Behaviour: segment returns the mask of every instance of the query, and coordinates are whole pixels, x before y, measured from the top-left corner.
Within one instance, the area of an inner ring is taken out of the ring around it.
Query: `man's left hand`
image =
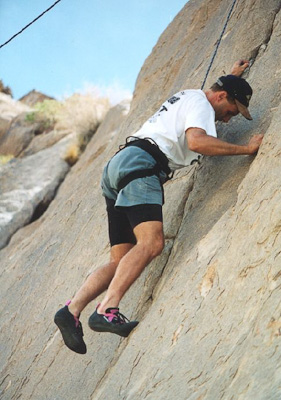
[[[248,144],[249,154],[249,155],[256,154],[262,142],[264,135],[262,134],[256,134],[251,137]]]

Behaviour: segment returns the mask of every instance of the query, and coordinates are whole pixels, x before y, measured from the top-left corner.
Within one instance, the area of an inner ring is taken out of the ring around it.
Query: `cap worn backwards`
[[[251,87],[245,79],[238,77],[234,75],[228,75],[226,76],[222,76],[218,79],[216,83],[232,97],[235,101],[239,111],[247,120],[253,120],[251,116],[248,109],[249,103],[253,92]]]

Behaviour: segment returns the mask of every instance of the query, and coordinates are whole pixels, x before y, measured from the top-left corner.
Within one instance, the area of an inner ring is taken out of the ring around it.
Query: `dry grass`
[[[74,143],[70,145],[66,151],[66,152],[63,158],[70,166],[73,166],[78,160],[81,153],[81,150],[79,145],[77,144],[79,143]]]
[[[14,158],[14,156],[10,154],[6,155],[0,155],[0,165],[3,165],[7,163],[12,159]]]
[[[93,97],[91,94],[75,94],[61,102],[54,100],[44,100],[43,102],[35,104],[33,111],[27,115],[27,119],[31,122],[40,121],[45,121],[46,126],[51,126],[58,131],[65,131],[69,133],[76,133],[78,137],[84,137],[95,132],[110,107],[110,101],[106,98]]]
[[[78,94],[74,94],[63,102],[61,107],[58,112],[57,117],[57,121],[55,125],[55,129],[60,130],[66,130],[70,132],[74,132],[83,137],[95,131],[109,109],[110,105],[108,98],[96,98],[88,94],[84,95]]]
[[[99,125],[105,116],[110,107],[109,99],[103,98],[96,98],[88,94],[87,95],[75,94],[64,101],[58,113],[55,128],[57,130],[76,134],[76,141],[69,146],[63,159],[71,166],[75,164]]]
[[[35,104],[32,111],[27,114],[25,120],[31,123],[39,122],[45,130],[49,129],[53,129],[58,119],[59,112],[62,107],[61,103],[55,100],[44,100],[43,102],[39,102]]]
[[[55,132],[64,133],[64,136],[74,133],[76,138],[73,144],[70,145],[65,154],[64,159],[71,165],[75,164],[81,154],[84,150],[87,144],[104,118],[110,107],[110,103],[107,98],[95,97],[90,94],[75,94],[61,102],[54,100],[45,100],[35,105],[32,112],[28,114],[26,120],[31,123],[36,122],[41,122],[47,131],[52,128]]]

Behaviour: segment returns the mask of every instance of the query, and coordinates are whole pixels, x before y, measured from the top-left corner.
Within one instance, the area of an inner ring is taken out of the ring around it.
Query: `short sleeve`
[[[198,93],[191,99],[189,99],[188,104],[189,102],[186,112],[185,127],[185,131],[190,128],[199,128],[205,131],[209,136],[217,137],[216,127],[215,122],[215,114],[214,110],[209,102],[206,98],[202,97],[203,91],[202,94]]]

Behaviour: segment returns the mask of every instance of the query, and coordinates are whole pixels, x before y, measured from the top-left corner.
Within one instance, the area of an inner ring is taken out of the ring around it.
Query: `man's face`
[[[222,121],[226,123],[234,116],[236,116],[239,112],[236,103],[232,103],[227,100],[227,96],[222,96],[224,97],[219,96],[221,97],[218,97],[218,100],[214,106],[215,114],[215,120],[218,121]]]

